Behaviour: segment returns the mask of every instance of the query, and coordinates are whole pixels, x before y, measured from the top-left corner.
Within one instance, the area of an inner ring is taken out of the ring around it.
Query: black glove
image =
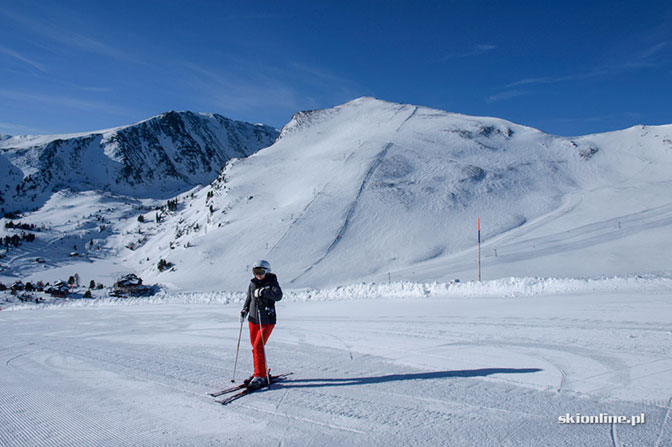
[[[241,309],[239,321],[242,323],[244,321],[248,314],[248,310],[247,309],[243,309],[242,311]]]

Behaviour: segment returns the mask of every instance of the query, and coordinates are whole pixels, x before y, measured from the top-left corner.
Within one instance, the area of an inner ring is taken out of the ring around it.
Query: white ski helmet
[[[270,273],[271,271],[271,267],[269,262],[265,260],[258,260],[253,264],[252,268],[253,272],[256,269],[263,269],[267,272],[265,273]]]

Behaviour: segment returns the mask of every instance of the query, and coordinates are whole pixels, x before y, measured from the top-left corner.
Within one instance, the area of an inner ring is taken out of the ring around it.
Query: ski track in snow
[[[384,159],[388,151],[393,145],[393,143],[387,143],[375,158],[371,164],[362,181],[355,197],[351,203],[346,213],[342,226],[338,231],[334,239],[327,249],[325,254],[315,262],[311,268],[323,261],[335,248],[340,241],[344,237],[359,203],[362,193],[373,175]]]
[[[653,230],[662,230],[672,225],[672,203],[600,220],[595,220],[588,224],[566,226],[559,232],[544,232],[544,227],[560,219],[566,218],[582,201],[580,195],[570,194],[564,199],[564,203],[555,210],[532,221],[490,239],[486,239],[481,245],[483,261],[489,268],[508,265],[516,262],[542,259],[563,253],[579,252],[588,248],[602,244],[607,245],[622,238],[629,238]],[[464,251],[451,254],[436,261],[429,260],[409,268],[404,268],[391,272],[393,277],[405,277],[412,271],[437,271],[440,278],[447,272],[463,272],[473,269],[472,249]],[[542,234],[537,236],[528,236],[540,230]]]
[[[664,436],[667,432],[668,437],[672,439],[672,434],[669,433],[672,432],[672,430],[668,421],[670,418],[670,414],[672,410],[672,396],[667,403],[667,410],[663,419],[660,430],[659,434],[656,441],[655,447],[659,447],[664,444],[662,444]]]
[[[536,256],[542,256],[563,251],[573,250],[611,241],[626,236],[630,236],[639,232],[655,228],[666,227],[672,225],[672,203],[667,205],[586,225],[569,230],[535,239],[528,239],[513,243],[500,245],[500,256],[504,255],[508,261],[519,259],[529,259],[533,252]],[[619,224],[627,227],[628,231],[624,232],[619,228]],[[506,255],[507,252],[515,254]]]
[[[278,240],[271,248],[268,254],[271,255],[276,248],[284,241],[287,236],[295,227],[300,220],[304,219],[304,217],[310,208],[329,186],[329,182],[322,187],[322,188],[307,204],[301,212],[288,226],[288,227]]]
[[[645,321],[615,296],[591,295],[599,314],[585,308],[586,296],[545,297],[547,302],[492,299],[484,301],[433,299],[395,300],[385,299],[281,304],[281,321],[268,344],[268,359],[275,373],[294,371],[290,379],[221,407],[205,394],[229,384],[239,326],[233,318],[239,306],[185,304],[52,308],[1,313],[0,336],[0,446],[111,445],[420,445],[526,446],[531,445],[669,445],[672,439],[669,420],[672,399],[657,403],[647,396],[661,394],[645,387],[667,388],[672,359],[664,353],[670,337],[663,320]],[[558,424],[557,417],[566,414],[646,415],[647,423],[637,426]],[[657,294],[641,295],[636,300],[636,307],[669,310]],[[243,338],[238,369],[242,378],[251,367],[249,342]],[[520,306],[533,307],[524,318],[515,311]],[[367,315],[375,308],[380,313],[375,319]],[[624,389],[630,399],[617,398]],[[419,311],[432,308],[431,316]]]
[[[316,266],[326,259],[333,251],[344,237],[349,227],[353,217],[360,203],[361,197],[369,183],[375,172],[385,159],[389,150],[396,144],[391,142],[381,143],[383,147],[370,162],[369,167],[362,179],[358,190],[354,198],[350,203],[345,214],[342,225],[337,231],[332,241],[322,256],[317,259],[306,269],[299,275],[289,281],[290,284],[294,283],[299,278],[312,270]],[[412,111],[397,128],[395,133],[398,133],[404,125],[413,118],[420,108],[414,106]],[[327,185],[309,202],[302,214],[303,216],[310,206],[324,191]],[[402,106],[397,109],[394,115],[406,110],[408,107]],[[290,226],[281,239],[290,231],[293,225]],[[277,243],[271,250],[269,254],[279,245]]]

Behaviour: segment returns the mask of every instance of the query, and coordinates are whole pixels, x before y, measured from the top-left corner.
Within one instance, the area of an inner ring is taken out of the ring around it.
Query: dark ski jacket
[[[252,278],[248,288],[247,297],[243,309],[249,313],[248,320],[254,324],[259,324],[257,309],[257,304],[259,304],[261,319],[261,324],[276,324],[276,317],[275,302],[282,299],[283,294],[275,274],[271,273],[267,273],[262,280],[258,280],[256,277]],[[254,292],[257,289],[263,289],[260,298],[254,298]]]

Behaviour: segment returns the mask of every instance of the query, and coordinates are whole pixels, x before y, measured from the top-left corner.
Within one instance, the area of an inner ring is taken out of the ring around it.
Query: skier
[[[254,276],[251,280],[248,290],[246,301],[240,314],[241,324],[247,316],[249,324],[250,340],[253,349],[254,373],[246,382],[249,388],[255,389],[268,385],[268,369],[266,363],[264,347],[276,323],[275,302],[282,300],[282,292],[275,274],[271,273],[271,268],[269,262],[265,260],[254,262],[252,270]]]

